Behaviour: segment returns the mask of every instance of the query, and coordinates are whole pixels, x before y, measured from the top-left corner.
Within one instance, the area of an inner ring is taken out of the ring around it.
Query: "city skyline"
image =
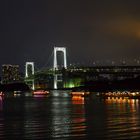
[[[140,0],[0,0],[0,66],[1,67],[0,74],[0,139],[51,139],[55,140],[62,139],[78,139],[87,140],[93,139],[97,140],[112,139],[140,139],[140,55]]]
[[[110,62],[116,61],[118,65],[121,60],[125,60],[129,65],[136,64],[135,59],[139,60],[140,44],[140,17],[139,19],[140,11],[139,6],[140,2],[136,0],[125,0],[123,1],[119,0],[116,2],[110,0],[104,1],[105,0],[86,1],[82,0],[78,1],[67,1],[67,2],[63,0],[59,1],[54,0],[54,1],[45,0],[39,1],[36,0],[32,1],[17,1],[19,0],[12,1],[8,0],[1,2],[1,22],[1,39],[0,43],[1,49],[0,61],[0,65],[5,64],[18,64],[23,67],[26,61],[33,61],[37,67],[41,68],[46,64],[48,66],[53,64],[53,59],[49,60],[53,51],[54,46],[62,47],[66,47],[67,49],[68,64],[73,63],[83,63],[87,64],[87,62],[91,63],[100,61],[101,64],[111,64]]]

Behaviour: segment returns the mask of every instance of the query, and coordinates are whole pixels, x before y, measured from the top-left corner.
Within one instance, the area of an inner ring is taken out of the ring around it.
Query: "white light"
[[[57,75],[54,75],[54,89],[57,89]]]
[[[25,77],[28,78],[29,77],[28,70],[28,66],[31,66],[31,72],[33,76],[34,74],[34,62],[26,62],[26,64],[25,68],[26,66],[25,71]],[[35,85],[34,80],[31,80],[32,84],[32,90],[35,90]]]
[[[30,65],[32,69],[32,75],[34,75],[34,62],[26,62],[25,75],[26,79],[27,78],[29,77],[28,70],[28,66]]]
[[[54,47],[54,67],[53,65],[54,70],[57,70],[58,69],[57,60],[57,52],[59,51],[63,52],[64,62],[64,68],[67,69],[67,65],[66,54],[66,48],[64,47]]]

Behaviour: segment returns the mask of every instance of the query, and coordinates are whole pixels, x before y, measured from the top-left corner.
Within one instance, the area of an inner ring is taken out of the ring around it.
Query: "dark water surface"
[[[131,100],[127,99],[109,99],[103,100],[92,98],[85,98],[87,99],[77,97],[73,98],[67,97],[28,97],[24,98],[20,97],[15,97],[17,98],[12,98],[0,99],[0,139],[47,139],[58,139],[62,140],[69,139],[75,140],[76,139],[93,139],[97,140],[104,139],[140,139],[140,101],[132,99]]]

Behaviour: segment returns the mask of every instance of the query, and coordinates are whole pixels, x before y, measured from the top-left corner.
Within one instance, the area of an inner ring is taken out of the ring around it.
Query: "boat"
[[[43,90],[35,90],[34,92],[33,90],[33,95],[45,95],[49,94],[49,91]]]
[[[71,94],[72,96],[76,96],[87,97],[90,93],[91,92],[79,91],[75,91],[71,92]]]

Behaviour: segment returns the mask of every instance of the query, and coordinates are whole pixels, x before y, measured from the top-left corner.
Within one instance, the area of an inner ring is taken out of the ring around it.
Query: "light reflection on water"
[[[24,98],[20,97],[16,98],[6,98],[4,99],[0,98],[0,139],[33,139],[140,139],[140,133],[140,101],[136,99],[123,99],[119,98],[105,99],[101,100],[98,98],[86,98],[78,96],[74,96],[70,98],[69,96],[56,96],[52,97],[51,95],[47,97],[29,97]]]
[[[140,119],[139,114],[140,116],[139,107],[139,103],[140,103],[138,99],[126,99],[118,98],[120,99],[114,98],[110,99],[106,99],[105,101],[107,109],[107,128],[108,132],[106,133],[109,133],[108,138],[112,138],[119,139],[120,137],[123,139],[136,139],[140,138],[140,131],[139,133],[140,127]]]

